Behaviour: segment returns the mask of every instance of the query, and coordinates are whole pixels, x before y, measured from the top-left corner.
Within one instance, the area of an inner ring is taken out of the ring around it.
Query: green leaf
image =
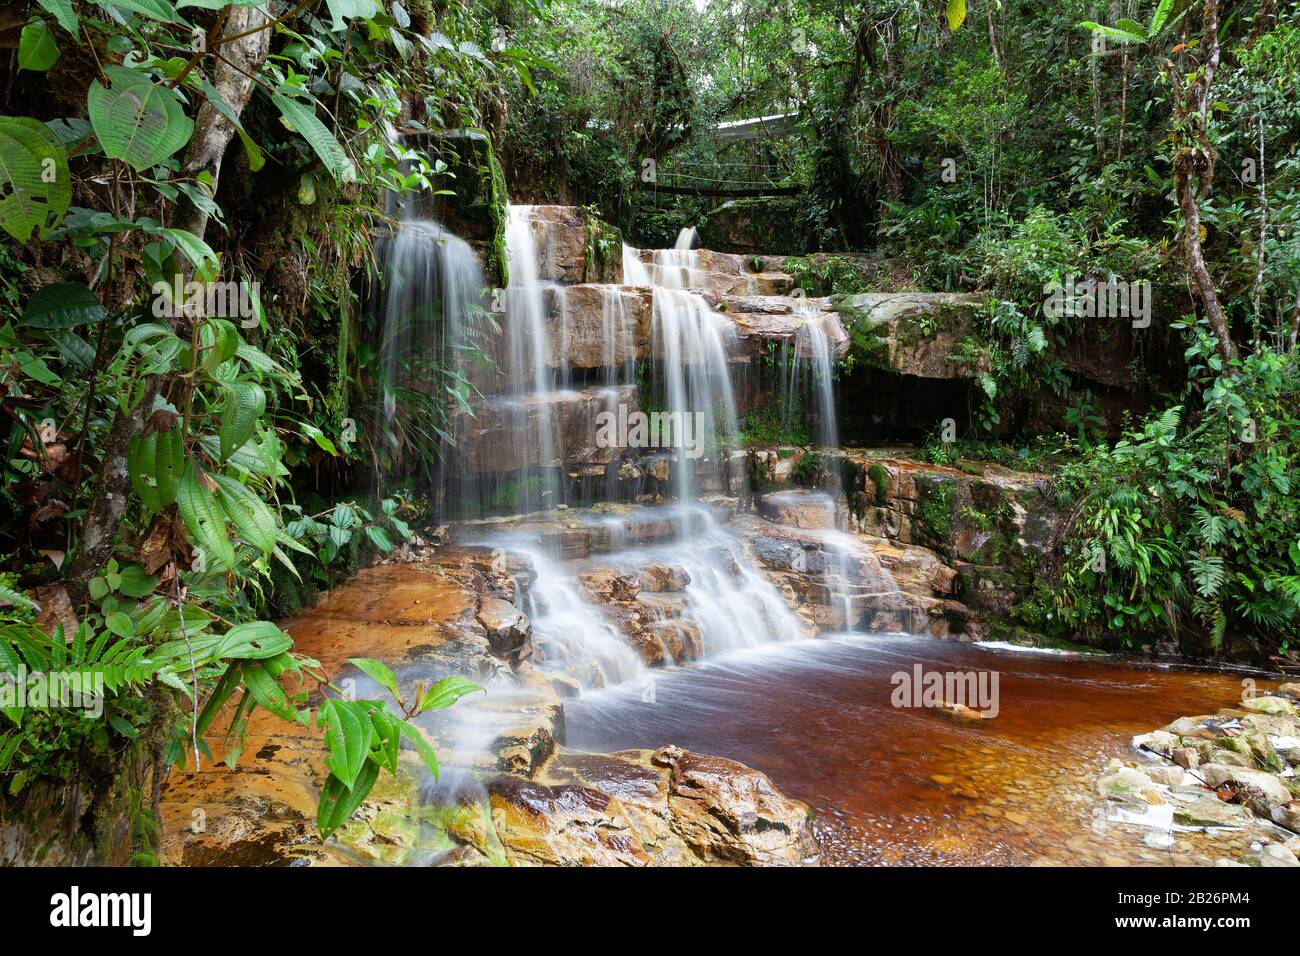
[[[68,329],[100,321],[107,312],[96,296],[85,284],[76,282],[56,282],[41,287],[31,296],[23,313],[23,324],[31,328],[44,329]]]
[[[419,703],[419,709],[423,711],[448,708],[463,696],[484,689],[480,686],[462,677],[453,676],[441,679],[426,691]]]
[[[112,6],[120,9],[138,13],[150,18],[161,21],[182,24],[186,22],[177,14],[175,7],[167,0],[95,0],[102,6]]]
[[[435,750],[417,727],[404,720],[400,720],[398,726],[400,733],[412,746],[436,780],[439,775],[439,767]]]
[[[329,753],[325,761],[327,768],[347,787],[352,787],[369,755],[373,736],[373,726],[370,719],[368,705],[359,702],[331,699],[321,706],[318,722],[326,724],[325,743]]]
[[[384,554],[388,554],[392,552],[394,546],[391,540],[383,529],[373,525],[366,528],[366,534],[374,545]]]
[[[221,461],[227,460],[250,439],[260,418],[265,410],[266,400],[265,391],[258,385],[251,382],[239,382],[228,388],[222,410],[219,431]]]
[[[347,787],[333,773],[329,776],[323,789],[318,809],[317,824],[322,837],[327,838],[352,816],[373,787],[380,769],[379,764],[373,760],[367,760],[351,788]]]
[[[373,18],[382,11],[375,0],[326,0],[332,17],[332,33],[346,29],[345,19],[358,17],[368,19]]]
[[[1080,26],[1099,34],[1108,39],[1112,39],[1122,43],[1143,43],[1147,38],[1144,33],[1138,34],[1112,27],[1106,26],[1090,21],[1083,21]]]
[[[225,475],[212,475],[218,486],[218,494],[223,508],[242,538],[268,555],[273,551],[278,542],[279,528],[274,514],[269,507],[248,488],[232,477]]]
[[[334,136],[317,117],[313,108],[279,94],[273,94],[272,98],[281,113],[286,125],[304,137],[333,177],[339,182],[351,182],[356,180],[356,169]]]
[[[144,574],[144,568],[138,564],[129,564],[122,568],[122,583],[116,588],[128,597],[148,597],[159,582],[156,575]]]
[[[241,665],[241,674],[243,682],[253,696],[257,704],[279,718],[290,721],[295,721],[297,717],[276,677],[272,674],[265,661],[259,660],[250,660]]]
[[[107,615],[105,619],[105,627],[111,632],[119,637],[128,638],[134,635],[134,626],[129,616],[122,612],[118,611]]]
[[[0,227],[20,242],[26,242],[36,229],[43,239],[61,221],[71,202],[71,184],[65,151],[51,130],[37,120],[27,117],[0,117]]]
[[[193,132],[193,125],[173,93],[143,74],[124,66],[108,66],[103,69],[111,86],[106,89],[97,79],[91,86],[87,100],[89,117],[106,155],[111,158],[125,161],[138,171],[150,169],[185,146]]]
[[[948,0],[946,11],[947,21],[951,32],[956,32],[965,21],[967,14],[967,8],[965,0]]]
[[[253,621],[237,625],[222,635],[213,656],[219,658],[254,659],[264,659],[273,657],[290,649],[293,645],[292,638],[272,622],[264,621]]]
[[[208,571],[234,569],[236,561],[232,544],[227,534],[225,514],[213,493],[202,482],[195,466],[191,463],[184,472],[177,493],[177,505],[186,526],[193,538],[217,564],[208,561]]]
[[[398,694],[396,678],[392,671],[381,662],[368,658],[351,658],[347,661],[354,665],[392,693],[395,698]]]
[[[79,21],[71,0],[39,0],[40,6],[53,15],[61,26],[69,33],[76,37],[79,31]]]
[[[1152,20],[1148,35],[1153,37],[1160,33],[1167,21],[1170,12],[1173,6],[1174,0],[1161,0],[1153,14]]]
[[[60,54],[52,32],[43,20],[37,19],[27,24],[22,31],[18,51],[18,65],[20,70],[24,69],[39,72],[47,71],[58,59]]]

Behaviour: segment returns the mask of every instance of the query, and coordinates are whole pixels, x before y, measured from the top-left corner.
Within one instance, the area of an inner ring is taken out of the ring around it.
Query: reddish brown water
[[[567,743],[572,747],[601,752],[674,743],[692,750],[729,757],[764,771],[784,793],[809,803],[817,812],[816,833],[826,862],[837,864],[1207,864],[1243,850],[1248,834],[1180,834],[1170,850],[1144,846],[1145,828],[1104,822],[1105,808],[1092,788],[1098,772],[1112,756],[1134,759],[1130,739],[1184,715],[1211,713],[1239,698],[1241,681],[1233,676],[1132,666],[1110,661],[994,651],[932,639],[859,636],[772,646],[657,675],[651,695],[645,683],[590,694],[566,703]],[[993,719],[959,722],[928,709],[892,707],[893,675],[920,663],[926,671],[998,671],[1000,713]]]

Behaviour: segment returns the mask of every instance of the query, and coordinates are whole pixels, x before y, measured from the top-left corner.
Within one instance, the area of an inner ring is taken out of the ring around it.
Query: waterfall
[[[662,401],[674,425],[684,430],[698,445],[700,456],[693,459],[686,449],[678,448],[673,468],[675,493],[679,502],[692,501],[699,492],[695,474],[700,460],[718,466],[723,447],[719,442],[719,426],[724,440],[735,440],[739,434],[738,418],[728,359],[736,348],[735,327],[709,308],[704,299],[695,293],[656,287],[653,299],[652,350],[657,379],[663,383]]]
[[[515,508],[521,513],[554,507],[559,501],[560,489],[557,469],[562,463],[562,452],[557,446],[549,400],[567,377],[564,368],[564,343],[561,339],[553,351],[548,331],[548,292],[562,298],[563,290],[554,284],[544,285],[540,277],[538,249],[534,238],[532,206],[511,205],[508,209],[506,240],[510,282],[504,293],[508,381],[520,390],[515,396],[501,400],[509,404],[513,441],[524,443],[523,461],[537,466],[519,482]],[[550,258],[551,252],[544,241],[541,250],[543,260]],[[547,365],[555,354],[555,369]],[[544,226],[541,230],[544,240],[547,234]]]
[[[649,286],[653,284],[648,268],[640,257],[640,251],[624,243],[622,247],[622,263],[624,284],[634,286]]]
[[[484,277],[472,247],[432,218],[403,218],[380,246],[381,275],[372,299],[372,308],[381,323],[378,345],[379,399],[372,443],[380,483],[417,474],[432,482],[434,497],[451,510],[460,492],[460,475],[448,437],[448,390],[468,401],[471,389],[466,376],[468,355],[486,340]],[[403,202],[397,211],[406,216],[409,207]]]

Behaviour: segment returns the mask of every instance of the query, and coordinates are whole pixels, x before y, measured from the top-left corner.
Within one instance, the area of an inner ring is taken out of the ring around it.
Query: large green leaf
[[[219,432],[221,461],[227,460],[251,438],[258,421],[265,410],[266,400],[265,393],[260,386],[252,382],[238,382],[228,388],[222,410]]]
[[[419,710],[424,711],[449,707],[462,697],[470,693],[483,690],[482,687],[464,678],[454,676],[441,679],[426,691],[419,703]]]
[[[21,32],[18,53],[18,65],[20,69],[42,72],[48,70],[58,59],[60,54],[52,32],[44,20],[37,19],[27,24]]]
[[[0,117],[0,227],[20,242],[26,242],[36,229],[43,238],[61,221],[71,202],[71,186],[65,150],[45,125],[30,117]]]
[[[326,0],[332,17],[332,31],[337,32],[346,28],[345,19],[359,17],[369,19],[382,12],[379,6],[374,0]]]
[[[381,662],[368,658],[351,658],[347,661],[357,667],[392,693],[396,697],[398,692],[396,678],[392,671]]]
[[[965,21],[967,14],[967,9],[966,0],[947,0],[946,14],[949,27],[951,32],[956,32]]]
[[[379,764],[373,760],[367,760],[352,787],[348,787],[337,777],[331,774],[322,790],[317,819],[318,828],[322,836],[327,838],[349,819],[372,789],[380,770]]]
[[[374,731],[369,715],[370,705],[360,702],[331,699],[323,704],[320,710],[319,722],[325,724],[325,742],[329,752],[325,762],[329,770],[347,787],[352,787],[369,755]]]
[[[55,17],[59,24],[68,32],[74,36],[78,35],[79,22],[71,0],[39,0],[40,5]]]
[[[214,494],[202,481],[194,465],[190,464],[182,477],[177,495],[177,505],[188,530],[194,542],[205,551],[207,571],[233,569],[236,562],[232,543],[227,533],[225,513]]]
[[[96,296],[84,283],[72,282],[56,282],[41,287],[31,296],[23,313],[23,325],[38,329],[68,329],[99,322],[107,312]]]
[[[100,6],[111,6],[124,10],[139,13],[147,17],[164,22],[179,23],[186,23],[177,13],[175,6],[168,0],[95,0]]]
[[[218,483],[218,495],[224,511],[244,540],[268,554],[276,547],[279,535],[279,526],[271,509],[248,488],[232,477],[225,475],[213,475],[213,479]]]
[[[263,659],[274,657],[290,649],[293,643],[291,637],[270,621],[253,621],[237,625],[226,632],[215,649],[214,656],[218,658]]]
[[[312,107],[275,93],[272,98],[279,109],[287,126],[304,137],[333,177],[340,182],[351,182],[356,180],[356,169],[334,136],[317,117]]]
[[[178,151],[187,143],[192,133],[193,125],[172,93],[143,74],[124,66],[107,66],[104,71],[111,85],[107,89],[97,80],[91,85],[87,100],[89,117],[106,155],[126,162],[139,171],[147,170]]]

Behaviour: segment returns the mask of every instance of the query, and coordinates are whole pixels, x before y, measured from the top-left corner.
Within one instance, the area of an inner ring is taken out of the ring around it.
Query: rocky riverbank
[[[534,573],[526,563],[483,548],[448,546],[430,550],[421,560],[369,568],[322,598],[316,607],[285,625],[301,652],[315,658],[338,685],[365,697],[379,692],[346,659],[365,655],[384,661],[397,673],[401,690],[451,673],[471,677],[487,689],[421,725],[444,763],[440,781],[430,781],[416,760],[404,760],[397,779],[384,778],[361,810],[328,845],[316,836],[313,814],[324,773],[324,744],[319,731],[289,725],[259,710],[250,721],[245,750],[235,768],[206,763],[200,773],[173,771],[163,801],[164,863],[191,865],[507,864],[512,865],[797,865],[817,861],[808,807],[780,794],[765,775],[737,763],[672,747],[612,754],[573,753],[563,748],[563,697],[576,692],[572,681],[534,668],[530,621],[510,600]],[[206,741],[219,758],[226,754],[219,730]]]
[[[1160,729],[1133,738],[1136,760],[1113,759],[1096,782],[1097,791],[1110,805],[1109,820],[1149,829],[1142,842],[1153,848],[1170,847],[1186,833],[1247,835],[1247,851],[1215,861],[1222,866],[1300,866],[1300,710],[1300,683],[1291,682],[1255,695],[1252,684],[1237,706],[1219,709],[1216,714],[1181,717]]]

